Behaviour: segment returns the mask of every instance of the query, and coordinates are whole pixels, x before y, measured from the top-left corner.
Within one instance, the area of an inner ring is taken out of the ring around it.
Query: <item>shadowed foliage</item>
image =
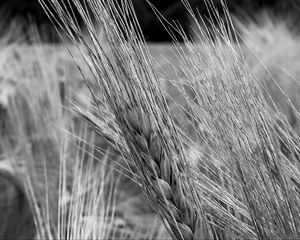
[[[23,190],[24,188],[12,174],[2,169],[0,169],[0,229],[0,239],[14,239],[18,240],[27,239],[34,239],[36,235],[36,228],[31,207],[28,198]]]

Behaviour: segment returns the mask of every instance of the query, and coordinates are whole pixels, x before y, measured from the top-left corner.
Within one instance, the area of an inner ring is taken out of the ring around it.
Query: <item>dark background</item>
[[[263,9],[267,9],[277,15],[292,18],[298,22],[298,17],[300,13],[300,0],[227,0],[227,5],[230,12],[235,15],[242,16],[245,14],[255,19],[255,14],[256,14]],[[34,21],[40,29],[46,26],[48,32],[51,25],[46,15],[43,11],[38,1],[39,0],[0,0],[0,8],[5,15],[10,17],[16,17],[24,23],[24,31],[26,31],[26,27],[30,25]],[[133,0],[137,15],[146,39],[147,41],[158,42],[171,41],[171,38],[153,12],[152,8],[143,0]],[[170,22],[177,21],[182,25],[184,31],[188,33],[189,27],[189,20],[185,9],[180,0],[150,0],[165,18]],[[208,16],[204,0],[188,0],[195,11],[197,8],[202,17]],[[213,0],[218,9],[221,9],[221,5],[219,0]]]

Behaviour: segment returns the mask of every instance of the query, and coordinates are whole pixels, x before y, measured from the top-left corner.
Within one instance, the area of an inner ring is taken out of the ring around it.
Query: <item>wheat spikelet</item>
[[[127,141],[136,165],[141,174],[144,189],[147,193],[150,202],[162,217],[167,220],[175,237],[179,239],[193,239],[196,235],[199,225],[200,217],[195,205],[189,199],[190,191],[185,183],[186,167],[175,158],[165,145],[164,141],[168,141],[168,139],[163,139],[151,125],[149,118],[144,114],[140,108],[136,107],[128,110],[123,118],[127,128],[126,133],[126,138],[131,140]]]

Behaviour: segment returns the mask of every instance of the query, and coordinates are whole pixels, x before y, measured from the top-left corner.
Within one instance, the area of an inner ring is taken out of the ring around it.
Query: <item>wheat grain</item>
[[[133,154],[132,155],[135,160],[136,165],[141,173],[140,175],[143,179],[145,190],[152,206],[157,209],[159,214],[164,217],[170,226],[175,237],[179,239],[194,239],[195,233],[199,219],[198,215],[199,213],[195,207],[189,199],[189,191],[184,183],[184,169],[177,160],[171,157],[171,154],[164,145],[165,144],[154,130],[148,117],[139,108],[134,108],[125,113],[124,120],[127,126],[126,135],[128,134],[127,139],[129,139],[128,144]],[[166,138],[164,141],[168,141]]]

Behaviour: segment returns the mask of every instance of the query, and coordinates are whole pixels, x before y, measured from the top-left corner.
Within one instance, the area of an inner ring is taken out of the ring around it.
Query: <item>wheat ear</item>
[[[149,117],[140,107],[131,107],[125,113],[120,120],[124,123],[124,134],[131,152],[133,160],[140,173],[143,184],[143,188],[150,203],[156,211],[168,225],[170,232],[178,239],[198,239],[200,234],[201,222],[199,212],[190,199],[190,190],[187,189],[188,185],[186,178],[186,166],[172,153],[168,143],[169,139],[163,137],[159,130],[152,125]]]

